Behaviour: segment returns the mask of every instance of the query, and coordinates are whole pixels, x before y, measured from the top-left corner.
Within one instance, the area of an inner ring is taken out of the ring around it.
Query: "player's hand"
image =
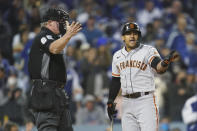
[[[70,38],[78,33],[82,28],[80,23],[78,22],[73,21],[69,26],[69,22],[67,20],[66,22],[66,36],[67,34],[69,38],[70,36]]]
[[[107,110],[109,119],[112,120],[115,116],[116,118],[117,110],[114,108],[116,107],[116,103],[109,101],[107,103]]]
[[[179,55],[177,51],[173,50],[174,51],[171,51],[169,55],[166,56],[162,62],[164,66],[166,66],[170,64],[170,63],[175,61],[179,59],[180,56]]]
[[[179,55],[177,51],[173,50],[174,51],[171,51],[169,55],[167,57],[168,61],[173,62],[179,58]]]

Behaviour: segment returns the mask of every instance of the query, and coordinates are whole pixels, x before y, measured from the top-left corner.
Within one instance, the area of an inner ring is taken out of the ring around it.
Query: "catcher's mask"
[[[60,8],[49,8],[44,14],[41,20],[41,23],[46,22],[49,20],[51,20],[59,22],[59,28],[60,32],[62,35],[66,33],[66,21],[70,20],[69,19],[69,14],[67,12]]]
[[[128,34],[130,34],[132,32],[137,32],[138,34],[138,38],[137,43],[138,45],[141,41],[141,32],[139,27],[137,23],[131,22],[127,22],[129,23],[124,24],[121,33],[122,31],[122,36]]]

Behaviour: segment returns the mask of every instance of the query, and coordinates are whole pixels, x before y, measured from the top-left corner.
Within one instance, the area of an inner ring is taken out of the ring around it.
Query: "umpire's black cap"
[[[133,22],[129,22],[125,24],[124,25],[121,32],[122,32],[122,35],[124,35],[133,31],[134,31],[138,32],[139,36],[141,36],[141,32],[139,27],[137,23]]]
[[[41,19],[41,23],[46,22],[49,20],[57,21],[60,22],[64,22],[69,19],[69,14],[67,12],[60,8],[49,8],[44,14]]]

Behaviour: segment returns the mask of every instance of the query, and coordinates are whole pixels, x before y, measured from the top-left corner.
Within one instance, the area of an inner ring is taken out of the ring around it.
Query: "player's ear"
[[[122,38],[123,42],[125,42],[125,39],[123,35]]]

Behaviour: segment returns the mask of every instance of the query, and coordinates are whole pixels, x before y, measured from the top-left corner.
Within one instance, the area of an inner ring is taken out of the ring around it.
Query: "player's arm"
[[[72,23],[70,26],[69,23],[66,21],[67,30],[65,34],[60,38],[57,40],[56,40],[50,44],[49,49],[50,52],[54,54],[57,54],[61,52],[64,48],[68,42],[71,38],[73,36],[79,32],[82,28],[80,23],[76,22],[72,22]]]
[[[152,61],[151,63],[151,67],[155,69],[157,73],[161,74],[166,72],[167,69],[169,64],[162,64],[163,62],[160,57],[156,56],[155,56]]]
[[[155,69],[157,72],[157,73],[161,74],[165,72],[167,71],[165,70],[167,70],[170,63],[176,60],[179,56],[177,52],[175,51],[171,51],[169,55],[167,56],[162,60],[160,57],[156,56],[154,57],[151,63],[151,67]]]
[[[120,77],[113,77],[112,75],[112,79],[109,91],[109,94],[108,101],[114,102],[115,99],[119,92],[121,83],[120,82]]]
[[[113,77],[112,75],[112,80],[110,85],[109,94],[107,105],[108,117],[109,115],[110,120],[112,120],[114,116],[117,112],[116,108],[115,110],[116,103],[115,105],[114,101],[119,92],[121,84],[120,81],[120,77]]]

